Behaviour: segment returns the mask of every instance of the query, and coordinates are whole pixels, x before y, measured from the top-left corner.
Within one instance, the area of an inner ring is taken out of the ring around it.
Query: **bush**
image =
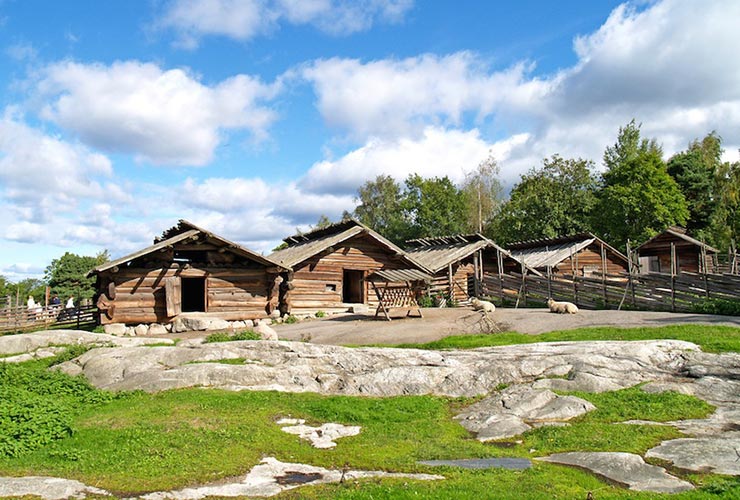
[[[320,310],[315,313],[315,316],[318,318],[322,318],[326,316],[326,314],[325,312]]]
[[[83,407],[108,402],[119,396],[95,389],[83,377],[71,377],[60,372],[47,370],[47,363],[35,362],[17,365],[0,363],[0,456],[15,457],[48,444],[56,440],[73,435],[72,422],[78,411]],[[72,357],[80,352],[76,350],[67,354],[63,353],[48,363],[54,363]]]
[[[214,333],[209,335],[204,339],[204,343],[228,342],[231,341],[254,340],[261,340],[261,335],[253,330],[246,330],[241,332],[233,334],[230,334],[223,332]]]
[[[298,322],[298,318],[297,317],[293,315],[289,315],[283,320],[284,324],[293,324]]]
[[[425,308],[429,308],[434,307],[434,299],[429,295],[422,295],[418,301],[420,307]]]
[[[702,302],[693,306],[693,311],[697,313],[735,316],[740,316],[740,301],[736,300],[712,299],[707,299]]]

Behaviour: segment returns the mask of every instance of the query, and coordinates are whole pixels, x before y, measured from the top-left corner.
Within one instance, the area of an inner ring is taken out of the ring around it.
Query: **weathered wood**
[[[167,316],[172,317],[176,316],[182,312],[181,291],[181,282],[179,277],[170,277],[165,280],[165,288],[166,306]]]

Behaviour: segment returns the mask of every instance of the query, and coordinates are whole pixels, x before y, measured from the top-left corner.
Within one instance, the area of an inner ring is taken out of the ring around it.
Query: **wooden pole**
[[[552,298],[551,282],[552,278],[552,268],[548,264],[547,269],[547,276],[548,282],[547,280],[548,288],[548,298]]]
[[[675,286],[676,264],[675,259],[676,255],[675,248],[675,243],[671,241],[671,256],[670,254],[671,260],[671,308],[672,312],[675,312]]]
[[[603,241],[600,245],[601,256],[602,266],[601,272],[602,276],[602,290],[604,305],[605,308],[608,308],[608,299],[606,285],[606,279],[607,263],[605,246],[604,246]]]
[[[453,274],[452,268],[452,264],[451,262],[448,266],[448,276],[449,296],[449,300],[452,301],[454,295]]]
[[[503,306],[504,300],[504,296],[503,273],[503,261],[501,251],[497,248],[497,261],[498,273],[500,292],[501,303]]]

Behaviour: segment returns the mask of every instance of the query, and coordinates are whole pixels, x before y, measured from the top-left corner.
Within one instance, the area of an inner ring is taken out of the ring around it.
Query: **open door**
[[[206,312],[206,287],[205,278],[181,278],[181,308],[182,312]]]
[[[181,289],[181,282],[179,277],[176,276],[165,279],[166,312],[168,317],[173,317],[178,315],[182,312]]]
[[[343,283],[342,290],[344,303],[348,303],[361,304],[365,302],[364,291],[364,272],[356,270],[343,270]]]

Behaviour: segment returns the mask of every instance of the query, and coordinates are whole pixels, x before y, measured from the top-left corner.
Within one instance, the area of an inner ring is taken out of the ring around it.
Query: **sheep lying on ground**
[[[578,313],[579,309],[575,304],[568,302],[558,302],[550,298],[547,302],[550,312],[564,314],[574,314]]]
[[[493,313],[495,310],[495,305],[488,301],[481,300],[473,296],[470,301],[470,302],[474,310],[479,311],[486,313]]]

